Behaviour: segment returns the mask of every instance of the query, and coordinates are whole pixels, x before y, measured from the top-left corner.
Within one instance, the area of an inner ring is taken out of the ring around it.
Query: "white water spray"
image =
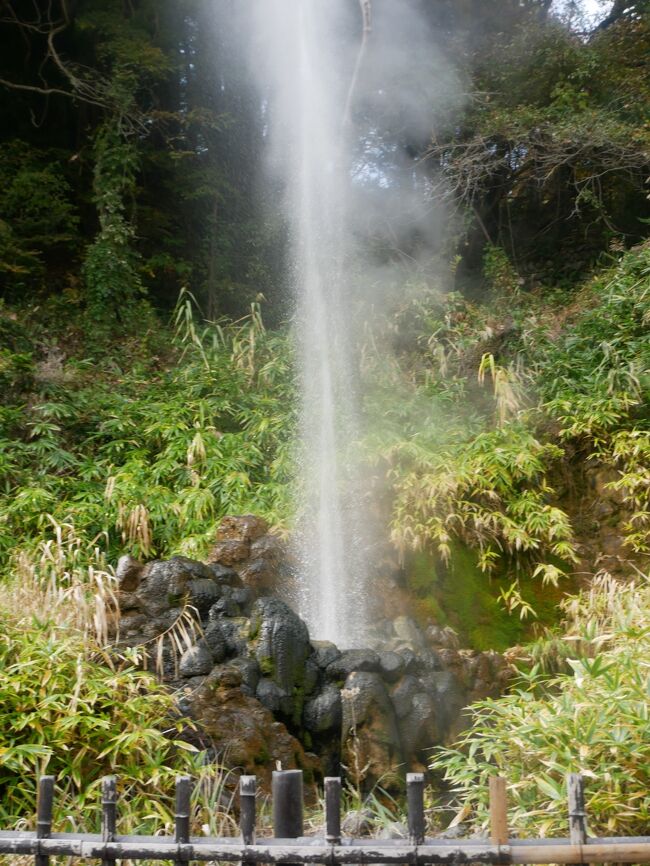
[[[301,376],[302,503],[298,532],[301,573],[299,597],[294,599],[315,638],[331,640],[344,647],[368,645],[375,606],[370,589],[369,560],[380,560],[378,534],[369,530],[369,515],[381,519],[380,494],[368,495],[353,452],[360,437],[361,398],[358,377],[361,333],[373,334],[387,309],[403,303],[408,287],[406,270],[422,279],[430,273],[431,255],[440,236],[441,212],[428,203],[428,172],[413,159],[413,149],[422,150],[431,133],[435,111],[456,91],[454,78],[436,51],[422,0],[250,0],[236,8],[251,12],[252,71],[261,95],[272,173],[284,192],[278,204],[289,226],[290,280],[294,293]],[[388,334],[381,347],[390,353]]]
[[[346,107],[354,68],[353,36],[359,46],[359,10],[345,0],[264,0],[256,12],[258,43],[270,82],[268,111],[275,167],[286,187],[285,209],[289,224],[292,277],[296,300],[296,319],[301,365],[302,505],[298,532],[301,587],[297,603],[314,636],[343,646],[362,645],[366,629],[366,575],[361,502],[356,501],[353,469],[347,459],[356,437],[352,336],[353,300],[346,277],[350,228],[348,224],[351,160],[347,137]]]

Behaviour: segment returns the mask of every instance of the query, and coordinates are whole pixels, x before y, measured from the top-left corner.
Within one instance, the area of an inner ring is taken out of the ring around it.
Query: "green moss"
[[[254,764],[261,766],[266,765],[271,761],[271,755],[264,744],[260,749],[260,750],[257,754],[253,756],[253,760]]]
[[[532,622],[551,623],[556,619],[557,604],[564,590],[543,586],[540,580],[521,578],[522,596],[531,603],[537,614],[537,620],[521,620],[517,614],[510,614],[499,600],[500,591],[510,585],[514,575],[510,569],[504,567],[503,572],[489,577],[479,569],[475,553],[460,543],[454,543],[448,569],[443,567],[433,554],[422,552],[413,555],[407,566],[407,587],[414,595],[413,614],[422,625],[434,622],[440,625],[449,625],[458,632],[463,643],[479,650],[493,649],[503,650],[527,639],[530,635]]]
[[[273,677],[275,670],[275,666],[272,657],[265,657],[258,660],[259,666],[263,676],[269,677]]]

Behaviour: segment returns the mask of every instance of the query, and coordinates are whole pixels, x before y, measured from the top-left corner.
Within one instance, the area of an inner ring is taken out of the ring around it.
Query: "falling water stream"
[[[365,631],[365,571],[362,556],[361,518],[351,490],[354,470],[345,459],[356,436],[350,296],[346,275],[346,241],[348,237],[346,191],[350,183],[349,160],[344,117],[344,89],[339,78],[341,63],[327,34],[333,37],[341,5],[336,1],[327,3],[300,3],[296,9],[300,55],[298,74],[299,93],[296,114],[296,172],[293,181],[292,236],[302,372],[303,502],[300,557],[304,571],[301,609],[317,637],[345,646],[362,643]]]

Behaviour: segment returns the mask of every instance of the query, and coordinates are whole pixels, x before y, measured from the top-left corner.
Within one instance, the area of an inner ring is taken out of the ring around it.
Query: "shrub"
[[[454,749],[438,749],[431,768],[443,774],[471,826],[484,829],[489,824],[488,777],[500,772],[509,782],[510,824],[514,830],[544,835],[566,835],[565,773],[578,771],[586,777],[586,804],[590,833],[598,835],[636,835],[646,832],[650,815],[650,724],[647,699],[650,680],[650,586],[648,581],[624,585],[604,575],[588,591],[566,602],[567,621],[564,641],[574,648],[569,664],[572,672],[548,677],[536,666],[522,676],[513,693],[499,699],[479,702],[471,708],[471,726]]]

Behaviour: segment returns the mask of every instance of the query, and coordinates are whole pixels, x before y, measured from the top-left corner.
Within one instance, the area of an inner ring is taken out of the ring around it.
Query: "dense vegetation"
[[[253,511],[288,533],[293,515],[296,410],[293,341],[283,283],[286,229],[272,207],[275,191],[258,176],[265,135],[263,110],[235,50],[246,23],[238,0],[58,0],[30,5],[0,1],[0,341],[0,551],[4,632],[0,648],[3,740],[0,750],[0,811],[13,818],[32,812],[34,788],[15,774],[45,768],[72,774],[62,810],[89,798],[102,771],[119,771],[133,795],[132,825],[146,825],[145,779],[153,770],[162,786],[194,758],[172,739],[177,726],[170,699],[131,659],[105,653],[112,565],[124,550],[141,557],[205,553],[221,515]],[[495,632],[458,620],[442,601],[437,582],[461,582],[467,560],[494,612],[510,619],[503,641],[519,640],[550,589],[584,566],[571,486],[592,466],[608,472],[627,552],[620,579],[645,568],[650,548],[650,258],[646,180],[650,172],[650,12],[647,2],[616,2],[598,27],[588,29],[570,2],[568,23],[554,16],[549,1],[414,2],[433,23],[431,50],[455,70],[457,88],[439,104],[435,127],[416,137],[394,119],[374,131],[373,160],[415,165],[431,201],[448,215],[448,231],[428,248],[416,230],[397,242],[389,233],[366,239],[378,263],[392,265],[395,301],[361,334],[365,435],[355,444],[389,513],[391,541],[408,566],[416,555],[430,557],[416,588],[423,613],[449,619],[475,647],[495,644]],[[528,650],[538,660],[512,695],[480,707],[460,751],[435,760],[463,797],[496,764],[512,773],[517,823],[551,832],[562,773],[576,762],[566,748],[576,702],[588,710],[590,724],[578,723],[579,764],[596,782],[588,807],[599,829],[632,833],[647,823],[647,722],[641,709],[647,674],[648,593],[640,578],[637,587],[601,581],[567,604],[567,620]],[[362,151],[367,119],[362,105],[355,119]],[[471,820],[485,822],[485,804],[479,800]],[[67,752],[68,743],[82,739],[86,750]]]
[[[458,749],[438,753],[432,767],[444,772],[463,809],[459,817],[477,827],[488,827],[487,778],[497,770],[508,778],[511,811],[509,817],[513,828],[549,836],[562,836],[565,829],[562,806],[566,798],[565,775],[579,768],[586,781],[586,807],[589,817],[589,832],[596,835],[633,835],[644,832],[649,820],[648,776],[647,763],[650,727],[647,711],[649,612],[648,583],[622,585],[607,576],[595,581],[591,589],[564,603],[568,618],[553,639],[539,642],[534,648],[541,659],[520,680],[510,696],[474,705],[471,729],[461,738]],[[562,673],[550,676],[547,668],[562,659]]]

